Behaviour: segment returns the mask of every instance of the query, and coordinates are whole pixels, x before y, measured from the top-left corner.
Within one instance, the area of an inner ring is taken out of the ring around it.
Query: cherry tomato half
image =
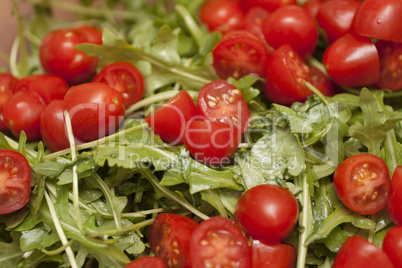
[[[117,62],[104,66],[102,69],[93,79],[94,82],[102,82],[106,84],[120,92],[123,96],[124,102],[126,108],[139,101],[143,96],[145,88],[144,85],[144,79],[141,73],[133,64],[126,62]]]
[[[31,170],[28,162],[22,154],[16,151],[5,149],[0,149],[0,215],[9,214],[22,208],[29,201],[31,186]]]
[[[290,191],[283,187],[276,185],[266,184],[262,184],[248,189],[240,198],[235,208],[234,218],[236,222],[247,235],[251,236],[254,240],[258,240],[269,243],[279,243],[289,235],[297,223],[299,211],[298,203],[296,198]]]
[[[209,120],[232,123],[243,133],[248,129],[250,122],[251,114],[248,106],[242,95],[241,91],[232,84],[225,80],[215,80],[201,87],[198,95],[197,104],[200,115],[204,116]]]
[[[153,132],[159,135],[162,140],[166,142],[170,143],[174,145],[182,144],[183,140],[185,123],[191,119],[194,119],[197,115],[198,111],[193,100],[186,90],[182,90],[182,91],[170,100],[159,107],[153,112],[144,119],[145,122],[149,124]]]
[[[336,191],[339,198],[344,205],[353,211],[362,214],[372,214],[377,212],[384,208],[387,203],[388,194],[390,187],[390,177],[387,165],[382,159],[374,155],[366,153],[355,155],[344,160],[337,168],[334,174],[333,180]]]
[[[402,225],[398,225],[400,226],[395,226],[390,229],[385,236],[383,241],[382,248],[389,258],[396,268],[397,267],[402,267]]]
[[[251,249],[246,238],[236,224],[230,219],[218,216],[219,217],[213,217],[200,223],[192,235],[190,243],[190,256],[192,268],[215,267],[226,267],[249,268],[251,264]]]
[[[190,238],[198,226],[197,222],[185,216],[171,213],[162,213],[157,215],[149,229],[149,243],[151,249],[156,256],[162,259],[167,267],[194,267],[190,264],[189,253]]]
[[[253,240],[252,245],[252,268],[261,268],[265,267],[274,268],[290,268],[294,267],[294,265],[296,258],[296,249],[292,246],[285,244],[268,244],[261,242],[257,240]]]
[[[397,90],[402,89],[402,43],[393,42],[391,41],[380,40],[375,44],[378,51],[380,60],[380,78],[377,84],[380,88],[387,89],[394,91]]]
[[[137,259],[130,263],[124,266],[124,268],[164,268],[166,267],[162,259],[158,257],[154,256],[145,256],[147,257],[142,257]]]
[[[8,73],[0,73],[0,130],[6,130],[7,128],[6,123],[5,125],[4,119],[1,112],[2,110],[4,105],[12,95],[13,93],[13,89],[18,81],[12,74]]]
[[[394,223],[399,224],[397,225],[402,225],[402,205],[401,207],[402,201],[402,166],[398,166],[395,170],[392,177],[390,189],[387,204],[387,208],[389,216],[390,216]]]
[[[332,268],[343,268],[347,267],[360,268],[378,268],[383,267],[392,268],[394,267],[390,260],[384,252],[379,248],[365,239],[359,236],[352,236],[347,239],[339,250],[332,266]]]

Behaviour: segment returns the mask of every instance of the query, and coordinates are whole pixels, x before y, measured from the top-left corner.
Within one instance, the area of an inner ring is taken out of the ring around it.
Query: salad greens
[[[338,164],[347,157],[363,152],[375,154],[385,160],[391,173],[397,165],[402,165],[402,111],[398,105],[390,105],[385,91],[362,88],[357,95],[345,93],[326,98],[312,88],[315,93],[304,103],[295,103],[290,107],[269,103],[259,91],[260,78],[246,76],[239,80],[230,79],[242,92],[252,112],[251,126],[237,152],[230,163],[219,167],[206,166],[192,159],[184,146],[167,146],[141,119],[153,108],[185,88],[194,96],[202,85],[217,78],[212,65],[211,50],[222,35],[215,32],[210,33],[197,21],[196,11],[202,0],[165,1],[136,1],[112,0],[99,9],[91,8],[92,0],[82,0],[79,5],[53,1],[24,0],[35,5],[35,16],[30,19],[18,16],[18,9],[14,10],[21,27],[19,37],[14,49],[29,55],[11,63],[13,74],[19,77],[42,71],[37,59],[38,43],[48,30],[68,24],[51,16],[52,7],[74,12],[85,22],[94,23],[103,28],[103,45],[85,44],[79,45],[80,50],[100,58],[99,68],[109,63],[124,60],[136,64],[145,76],[147,88],[144,99],[127,110],[126,119],[116,134],[99,140],[54,153],[46,152],[42,143],[27,143],[24,134],[17,142],[0,132],[0,147],[18,150],[26,156],[32,168],[33,175],[31,199],[25,209],[0,218],[0,267],[54,267],[55,262],[60,267],[122,267],[132,259],[151,254],[147,240],[147,229],[155,215],[161,212],[181,213],[202,220],[218,214],[232,219],[237,200],[245,190],[262,183],[277,184],[288,188],[298,197],[301,207],[298,225],[285,242],[297,247],[297,267],[330,267],[335,254],[347,237],[356,234],[363,235],[379,246],[392,223],[384,210],[368,218],[354,213],[341,204],[335,192],[331,177]],[[125,6],[124,11],[117,8],[119,4]],[[30,44],[30,51],[24,43],[23,39]]]

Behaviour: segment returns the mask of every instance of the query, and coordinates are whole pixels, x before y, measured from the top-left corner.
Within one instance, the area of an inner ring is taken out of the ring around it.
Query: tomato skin
[[[383,241],[382,248],[389,258],[396,268],[397,267],[402,267],[402,225],[398,225],[400,226],[395,226],[390,229],[385,236]]]
[[[89,43],[98,44],[102,44],[102,34],[101,30],[91,25],[81,25],[74,27],[75,30],[80,32],[86,36],[87,40]]]
[[[236,0],[207,0],[202,4],[200,11],[200,20],[207,25],[210,31],[218,31],[224,34],[232,30],[241,28],[245,14],[240,3]]]
[[[335,93],[335,86],[329,78],[320,70],[314,66],[309,66],[310,72],[312,76],[313,85],[322,93],[326,96],[333,96]]]
[[[205,120],[191,120],[186,123],[184,136],[183,139],[185,146],[193,157],[200,162],[209,165],[217,166],[228,161],[231,156],[235,153],[241,140],[241,132],[234,125],[217,121]]]
[[[101,82],[105,83],[111,87],[115,89],[121,93],[124,99],[124,103],[126,108],[127,108],[140,100],[143,96],[145,88],[144,79],[141,73],[133,64],[126,62],[117,62],[104,66],[102,69],[93,79],[94,82]]]
[[[323,0],[308,0],[304,2],[302,6],[313,18],[316,18],[319,8],[321,4],[322,2],[323,4]]]
[[[89,56],[82,52],[75,49],[75,46],[79,44],[88,42],[88,33],[72,28],[64,28],[62,29],[58,29],[48,33],[43,39],[39,49],[39,57],[42,66],[47,73],[57,75],[65,79],[68,84],[73,85],[89,81],[95,74],[98,61],[98,58]]]
[[[233,221],[227,218],[218,216],[202,221],[191,236],[190,247],[190,256],[192,268],[215,267],[226,267],[249,268],[251,264],[251,249],[248,243],[248,241],[239,228]]]
[[[213,57],[213,66],[218,76],[223,79],[231,77],[238,79],[248,74],[259,76],[263,75],[264,67],[269,55],[267,45],[259,38],[253,34],[245,30],[235,30],[225,34],[212,51]]]
[[[393,222],[398,225],[402,225],[402,205],[401,207],[402,201],[402,166],[397,166],[394,172],[392,177],[390,189],[387,203],[387,207],[388,213]]]
[[[272,53],[267,63],[264,77],[266,81],[263,86],[264,92],[269,99],[272,102],[284,105],[289,105],[297,101],[304,101],[313,93],[303,84],[306,82],[313,84],[313,78],[308,67],[290,45],[284,44]]]
[[[362,2],[355,15],[352,24],[352,30],[359,35],[370,37],[398,42],[402,42],[402,30],[400,26],[402,10],[402,2],[399,0],[385,0],[381,1],[373,0],[366,0]]]
[[[27,204],[29,200],[31,187],[31,170],[28,162],[22,154],[16,151],[5,149],[0,149],[0,215],[9,214],[20,209]]]
[[[308,14],[306,10],[299,6],[295,5],[291,5],[279,8],[262,21],[262,28],[265,39],[269,45],[276,49],[284,44],[288,44],[304,59],[308,58],[314,50],[318,39],[318,32],[316,23],[312,17]]]
[[[262,31],[262,21],[269,16],[269,12],[262,8],[257,6],[258,7],[254,7],[247,11],[247,12],[244,18],[243,29],[257,36],[261,39],[265,41],[265,38]]]
[[[380,67],[379,56],[376,48],[372,41],[368,38],[354,35],[347,33],[330,45],[324,53],[323,62],[326,69],[333,81],[343,86],[358,87],[366,86],[374,84],[378,82],[380,77]]]
[[[146,256],[137,259],[130,263],[124,266],[124,268],[164,268],[166,267],[162,259],[158,257],[152,256]]]
[[[156,256],[162,259],[167,267],[191,267],[189,253],[190,240],[192,235],[199,224],[195,221],[185,216],[171,213],[160,213],[155,218],[149,229],[149,243],[151,249]]]
[[[402,43],[393,42],[391,41],[380,40],[375,44],[379,54],[380,64],[380,78],[377,84],[380,88],[387,89],[394,91],[402,89]]]
[[[255,240],[259,240],[268,243],[279,243],[289,235],[297,223],[299,211],[299,206],[296,198],[290,191],[283,187],[276,185],[266,184],[262,184],[248,189],[240,198],[235,208],[234,217],[236,222],[246,234]]]
[[[241,3],[244,9],[247,10],[257,6],[262,8],[270,12],[274,11],[280,7],[290,5],[297,5],[297,0],[240,0]]]
[[[379,248],[365,239],[359,236],[350,236],[344,243],[337,254],[337,255],[331,268],[343,268],[347,267],[360,268],[392,268],[394,267],[390,260],[384,252]]]
[[[350,157],[341,162],[341,164],[336,168],[333,179],[335,189],[339,198],[343,204],[351,210],[364,215],[376,213],[386,206],[391,182],[387,165],[382,159],[374,155],[366,153],[362,153]]]
[[[14,136],[19,137],[21,131],[24,131],[26,135],[28,140],[37,140],[41,138],[40,129],[40,117],[42,113],[46,106],[46,104],[42,99],[36,92],[28,90],[22,90],[13,94],[4,106],[2,112],[4,119],[5,123],[10,130]]]
[[[114,133],[114,132],[123,119],[125,110],[123,98],[119,92],[103,83],[95,82],[90,82],[74,86],[69,89],[64,99],[64,105],[69,114],[74,134],[79,139],[85,141],[92,141]]]
[[[321,3],[318,9],[316,18],[319,25],[325,32],[329,43],[332,43],[339,38],[350,31],[353,19],[356,12],[361,2],[350,0],[342,0],[340,1],[325,1]]]
[[[0,130],[6,130],[7,128],[6,123],[5,125],[4,119],[1,112],[4,106],[4,105],[12,95],[13,94],[13,90],[15,86],[18,81],[12,74],[8,73],[0,73],[0,93],[1,91],[0,98]]]
[[[285,244],[268,244],[261,242],[257,240],[253,240],[252,245],[252,268],[262,268],[266,267],[269,268],[290,268],[294,267],[294,265],[296,258],[296,249],[292,246]]]
[[[250,111],[248,106],[242,95],[241,91],[237,89],[234,85],[225,80],[218,79],[204,85],[199,91],[197,102],[198,109],[201,116],[205,116],[209,120],[224,122],[228,122],[230,124],[234,124],[243,134],[249,127],[251,116]]]
[[[178,145],[183,143],[183,139],[185,124],[188,121],[197,117],[198,111],[193,100],[186,90],[183,90],[174,97],[159,107],[153,112],[144,119],[144,120],[151,128],[153,132],[160,136],[162,140],[169,143],[173,145]]]

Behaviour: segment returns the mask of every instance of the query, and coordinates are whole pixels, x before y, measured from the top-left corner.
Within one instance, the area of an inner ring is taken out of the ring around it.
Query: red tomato
[[[290,268],[294,267],[294,265],[296,258],[296,251],[294,247],[286,244],[267,244],[253,239],[252,246],[252,268]]]
[[[250,122],[251,116],[249,108],[240,91],[232,84],[224,80],[215,80],[201,87],[198,96],[197,103],[200,114],[210,120],[225,122],[228,122],[235,125],[243,134],[248,129]]]
[[[246,234],[250,236],[255,240],[260,240],[269,243],[276,243],[280,242],[288,236],[296,225],[298,219],[299,207],[295,196],[290,191],[283,187],[275,185],[265,184],[261,184],[247,190],[240,198],[235,208],[234,218],[236,222]]]
[[[402,42],[401,13],[402,15],[402,1],[398,0],[364,0],[356,12],[352,25],[352,30],[359,35],[398,42]]]
[[[139,101],[143,96],[145,88],[144,83],[144,79],[141,73],[133,64],[126,62],[117,62],[105,66],[93,79],[94,82],[101,82],[105,83],[111,87],[115,89],[121,93],[124,99],[124,103],[126,108]]]
[[[310,72],[312,76],[313,85],[321,92],[326,96],[333,96],[335,93],[335,87],[331,80],[320,70],[317,68],[313,66],[309,66]]]
[[[15,85],[18,81],[12,74],[8,73],[0,73],[0,130],[6,130],[7,128],[6,123],[5,125],[4,119],[1,112],[3,108],[4,105],[12,95],[13,93],[13,89]]]
[[[187,217],[178,214],[166,213],[160,213],[155,219],[149,229],[149,243],[151,249],[156,256],[162,259],[167,267],[193,267],[190,263],[189,246],[191,237],[195,230],[199,226],[197,222]]]
[[[159,135],[163,141],[167,142],[174,145],[183,144],[184,127],[186,122],[197,117],[197,109],[193,100],[186,90],[182,90],[182,91],[170,100],[158,108],[144,119],[145,122],[149,124],[153,132]]]
[[[360,268],[393,268],[393,265],[385,253],[380,249],[365,239],[359,236],[352,236],[347,239],[339,250],[332,266],[332,268],[343,268],[347,267]]]
[[[402,201],[402,166],[398,166],[395,170],[392,177],[389,195],[388,197],[387,206],[388,213],[394,223],[398,225],[402,225],[402,205],[401,207]]]
[[[402,267],[402,225],[392,227],[387,233],[385,237],[384,238],[382,246],[383,251],[385,252],[395,267]]]
[[[89,39],[93,40],[86,31],[81,31],[78,29],[71,28],[67,29],[61,29],[55,30],[47,34],[42,41],[39,50],[40,63],[47,73],[58,75],[66,80],[70,85],[82,83],[89,81],[95,74],[98,61],[98,58],[88,56],[82,52],[75,49],[76,45],[89,42]]]
[[[65,96],[64,101],[64,105],[70,116],[74,135],[79,139],[85,141],[90,141],[104,137],[113,133],[119,125],[123,119],[125,110],[124,105],[123,98],[119,92],[103,83],[95,82],[90,82],[71,87]]]
[[[52,100],[59,99],[63,99],[65,95],[68,90],[68,85],[65,80],[60,77],[55,75],[45,74],[38,74],[36,75],[32,75],[25,77],[18,81],[14,88],[14,92],[22,90],[28,90],[36,92],[43,100],[48,105]]]
[[[350,0],[339,0],[337,1],[325,1],[320,4],[317,14],[316,18],[319,25],[325,32],[329,43],[333,42],[345,34],[349,32],[351,27],[354,16],[361,2]]]
[[[3,108],[2,115],[3,113],[4,121],[5,123],[10,130],[14,136],[19,137],[21,131],[24,131],[26,135],[28,140],[37,140],[41,138],[40,129],[40,117],[42,113],[46,106],[46,104],[42,99],[36,92],[28,90],[20,90],[12,95],[10,99],[6,103]]]
[[[257,6],[258,7],[254,7],[247,11],[247,12],[244,18],[243,29],[259,37],[260,39],[265,40],[265,38],[262,31],[262,21],[269,16],[269,12],[262,8]]]
[[[213,217],[200,223],[192,235],[190,243],[190,256],[192,268],[217,267],[226,267],[249,268],[251,264],[251,249],[246,238],[236,224],[230,219],[218,216],[219,217]]]
[[[194,158],[200,162],[209,165],[214,165],[216,166],[228,161],[231,156],[235,153],[241,140],[241,132],[232,124],[223,123],[218,121],[202,120],[189,120],[186,124],[183,140],[186,147]]]
[[[339,198],[344,205],[353,211],[362,214],[372,214],[377,212],[384,208],[387,202],[388,194],[390,187],[390,178],[388,169],[386,163],[380,158],[374,155],[366,153],[362,153],[345,159],[337,168],[334,174],[333,180],[336,191]]]
[[[9,214],[22,208],[29,201],[31,186],[31,170],[28,162],[22,154],[16,151],[5,149],[0,149],[0,215]]]
[[[241,28],[243,22],[243,18],[245,14],[240,3],[236,0],[208,0],[201,5],[200,14],[200,20],[207,25],[210,31],[219,31],[222,33],[226,33],[232,30]]]
[[[256,6],[261,7],[270,12],[274,11],[280,7],[290,5],[297,5],[297,0],[240,0],[240,1],[246,11]]]
[[[102,32],[97,28],[93,26],[89,25],[81,25],[74,28],[74,29],[82,33],[86,36],[88,42],[91,43],[98,44],[102,44]]]
[[[263,20],[262,25],[263,33],[268,44],[276,49],[284,44],[288,44],[303,58],[307,58],[314,52],[318,37],[318,32],[315,20],[310,16],[306,10],[299,6],[295,5],[279,7],[277,10],[270,14],[267,18]]]
[[[252,74],[258,76],[262,76],[265,64],[268,58],[268,49],[265,43],[259,38],[253,34],[244,30],[236,30],[228,33],[222,37],[213,50],[213,66],[218,76],[223,79],[227,79],[229,76],[238,79],[248,74]]]
[[[142,257],[137,259],[130,263],[124,266],[124,268],[164,268],[166,267],[162,259],[158,257],[152,256],[145,256],[147,257]]]
[[[311,17],[316,18],[318,11],[318,10],[320,6],[323,1],[324,0],[308,0],[304,2],[302,6],[310,15]]]
[[[309,82],[313,84],[313,78],[308,67],[290,45],[284,44],[271,55],[267,63],[264,77],[266,81],[264,85],[264,91],[267,97],[273,102],[285,105],[289,105],[297,101],[303,101],[313,93],[305,86],[305,82]]]
[[[400,43],[389,41],[381,40],[376,43],[376,47],[378,51],[379,55],[380,63],[380,78],[377,84],[380,88],[385,88],[393,91],[397,90],[402,89],[402,43]]]
[[[367,86],[378,82],[380,77],[380,67],[379,56],[376,48],[372,41],[369,38],[357,36],[347,33],[330,45],[324,53],[323,62],[328,73],[334,82],[344,86],[357,87]]]

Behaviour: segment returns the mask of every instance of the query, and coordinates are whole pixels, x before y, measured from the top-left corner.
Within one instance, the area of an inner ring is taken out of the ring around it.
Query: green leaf
[[[20,248],[19,240],[20,234],[16,232],[12,232],[11,234],[13,241],[10,243],[0,242],[0,268],[4,268],[17,267],[19,262],[23,260],[22,256],[24,253]]]

